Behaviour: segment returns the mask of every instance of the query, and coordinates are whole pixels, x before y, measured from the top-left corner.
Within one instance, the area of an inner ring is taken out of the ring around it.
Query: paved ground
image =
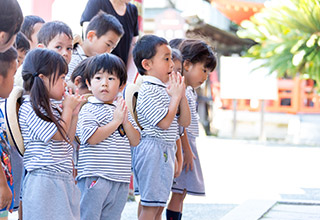
[[[199,151],[205,179],[207,197],[197,197],[191,196],[187,197],[183,217],[186,219],[218,220],[235,207],[247,200],[252,199],[263,199],[320,200],[320,146],[296,146],[280,143],[262,143],[255,141],[237,140],[219,139],[208,137],[200,137],[198,141]],[[136,219],[137,202],[128,202],[123,213],[122,219],[127,220]],[[13,216],[9,219],[18,219]]]

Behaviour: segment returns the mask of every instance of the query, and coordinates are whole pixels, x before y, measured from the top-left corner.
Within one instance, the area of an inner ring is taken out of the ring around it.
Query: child
[[[13,45],[15,41],[16,35],[19,31],[22,23],[23,21],[23,17],[21,9],[17,1],[18,0],[1,0],[0,3],[0,53],[3,53],[7,50]]]
[[[79,64],[74,70],[71,75],[71,79],[70,77],[71,82],[69,85],[73,90],[74,91],[78,88],[79,94],[83,95],[91,93],[86,84],[85,74],[87,65],[91,59],[92,57],[89,58],[84,60],[82,60]]]
[[[115,17],[111,15],[107,15],[106,13],[101,12],[93,17],[88,26],[86,32],[86,37],[81,46],[80,44],[76,44],[73,52],[71,61],[69,65],[69,71],[66,80],[69,81],[71,75],[74,69],[80,62],[88,57],[100,54],[106,53],[110,53],[116,46],[124,33],[123,28],[119,21]]]
[[[18,54],[18,60],[17,58],[18,64],[18,69],[22,64],[23,62],[27,53],[30,49],[30,44],[28,40],[25,35],[21,32],[18,32],[14,46],[17,50]]]
[[[25,16],[21,29],[21,32],[26,36],[29,41],[30,45],[30,49],[32,49],[36,48],[38,44],[37,35],[41,28],[45,22],[41,17],[33,15],[27,15],[29,16]]]
[[[1,159],[0,168],[0,219],[3,220],[8,219],[8,210],[12,211],[13,207],[14,200],[13,186],[13,179],[11,167],[11,159],[10,154],[11,150],[7,140],[5,129],[4,117],[3,113],[0,108],[0,155]],[[0,98],[7,98],[9,95],[13,87],[14,77],[17,67],[17,61],[16,63],[17,55],[17,51],[12,47],[8,49],[4,53],[0,53],[0,67],[1,65],[0,74]]]
[[[68,69],[67,64],[62,56],[52,50],[42,49],[34,49],[28,53],[23,66],[22,75],[24,82],[24,88],[27,94],[19,110],[19,122],[25,147],[24,160],[24,166],[28,172],[23,183],[22,199],[23,205],[23,219],[80,219],[80,194],[79,190],[75,185],[72,173],[73,168],[72,163],[72,157],[73,149],[70,144],[75,136],[76,124],[81,103],[85,100],[76,93],[75,95],[65,94],[65,83],[64,79]],[[64,96],[62,112],[58,106],[52,105],[51,100],[61,100]]]
[[[120,219],[122,211],[125,205],[128,195],[131,171],[131,155],[130,146],[137,146],[140,140],[140,133],[137,125],[132,117],[128,112],[127,108],[123,99],[119,98],[115,101],[118,94],[124,87],[126,82],[127,76],[125,65],[119,57],[111,54],[102,54],[92,58],[87,67],[86,78],[87,86],[93,92],[93,97],[89,97],[88,102],[81,108],[77,130],[80,140],[80,149],[78,165],[78,185],[81,191],[81,219],[99,220],[102,219]]]
[[[53,22],[48,22],[43,25],[39,32],[37,36],[38,42],[38,47],[42,48],[46,48],[55,51],[64,57],[68,65],[70,63],[72,54],[72,50],[73,36],[71,28],[66,24],[64,22],[58,21],[51,21]]]
[[[181,138],[182,145],[184,156],[184,168],[179,177],[175,179],[175,182],[172,187],[172,197],[168,205],[167,214],[167,220],[177,220],[182,218],[183,201],[187,193],[193,195],[205,195],[204,183],[199,159],[198,157],[196,145],[196,139],[199,135],[197,107],[196,100],[197,102],[197,96],[195,91],[202,83],[206,81],[208,74],[214,70],[216,66],[216,59],[211,49],[208,45],[201,41],[197,40],[184,40],[179,47],[183,58],[182,65],[182,73],[185,78],[185,83],[187,87],[186,94],[191,112],[191,124],[185,129],[184,134]]]
[[[160,219],[162,211],[168,199],[173,181],[174,171],[175,143],[177,135],[178,123],[183,126],[188,126],[190,122],[190,113],[187,100],[184,94],[184,78],[179,74],[172,73],[173,67],[171,50],[166,40],[160,37],[153,35],[144,35],[137,43],[133,51],[134,61],[138,69],[140,75],[144,75],[142,84],[140,88],[136,107],[138,122],[143,127],[141,143],[134,149],[133,158],[133,165],[135,189],[135,195],[140,193],[141,197],[138,212],[139,219]],[[180,109],[180,115],[176,117],[178,106]],[[169,82],[169,87],[164,85]]]

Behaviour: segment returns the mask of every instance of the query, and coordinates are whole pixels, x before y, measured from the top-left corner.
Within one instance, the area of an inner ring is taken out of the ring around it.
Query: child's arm
[[[186,172],[188,172],[190,168],[191,172],[193,169],[193,160],[196,159],[196,158],[193,153],[190,146],[188,139],[186,130],[184,130],[184,134],[181,138],[182,147],[184,154],[183,168],[184,167],[186,166]]]
[[[125,114],[124,120],[122,124],[128,138],[131,146],[137,146],[139,144],[140,140],[140,132],[136,129],[133,126],[128,119],[128,110],[126,105],[125,105],[125,101],[121,98],[120,98],[119,102],[122,102],[125,106]]]
[[[191,121],[191,114],[189,106],[188,101],[185,94],[185,90],[184,90],[179,106],[180,114],[178,120],[179,125],[183,127],[186,127],[190,125]]]
[[[175,168],[175,172],[174,177],[175,178],[179,176],[180,176],[182,169],[183,161],[183,157],[181,145],[181,139],[179,138],[176,142],[177,149],[176,153],[176,157],[177,165]]]
[[[7,179],[6,178],[3,169],[1,161],[0,164],[0,209],[6,208],[8,211],[10,207],[12,202],[12,193],[7,183]]]
[[[103,126],[98,128],[88,140],[87,142],[91,145],[95,145],[99,143],[107,138],[120,126],[124,119],[125,115],[126,107],[123,103],[119,103],[114,111],[113,120],[107,124]]]
[[[181,98],[182,93],[184,89],[184,77],[181,77],[181,75],[176,75],[173,73],[169,75],[169,86],[167,89],[168,94],[171,96],[170,103],[168,109],[167,115],[160,121],[158,122],[157,126],[162,129],[164,129],[164,130],[169,128],[176,115],[177,111]]]

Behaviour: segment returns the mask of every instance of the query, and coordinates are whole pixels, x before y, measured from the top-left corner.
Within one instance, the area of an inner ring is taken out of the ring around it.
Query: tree
[[[255,59],[264,59],[264,65],[270,69],[270,73],[276,71],[279,77],[288,76],[294,76],[299,75],[305,78],[313,79],[318,83],[316,84],[320,90],[320,0],[273,0],[270,2],[266,3],[266,7],[259,13],[253,16],[250,21],[245,21],[241,23],[242,29],[237,32],[238,37],[249,38],[258,43],[250,48],[246,55]]]

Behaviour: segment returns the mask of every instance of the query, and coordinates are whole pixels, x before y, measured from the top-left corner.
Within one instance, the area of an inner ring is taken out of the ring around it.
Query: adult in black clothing
[[[132,49],[138,35],[139,35],[138,22],[138,12],[136,6],[130,3],[130,0],[89,0],[83,13],[81,17],[80,23],[82,27],[84,22],[89,22],[93,16],[94,16],[101,10],[109,14],[113,15],[119,20],[123,27],[125,32],[118,44],[116,48],[111,52],[116,55],[117,55],[127,64],[128,72],[128,80],[129,82],[133,80],[134,76],[131,76],[135,73],[130,73],[130,71],[135,71],[134,65],[132,57]]]

